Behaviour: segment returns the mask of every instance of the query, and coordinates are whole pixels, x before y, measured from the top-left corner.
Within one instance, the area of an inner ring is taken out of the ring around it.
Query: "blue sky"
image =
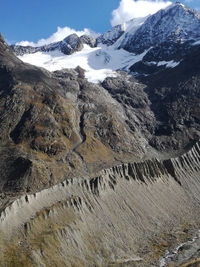
[[[46,0],[7,0],[1,2],[0,32],[1,32],[7,41],[12,42],[18,42],[22,40],[27,40],[35,42],[42,38],[47,38],[57,31],[58,26],[62,28],[66,26],[78,30],[83,30],[85,27],[99,33],[107,31],[111,26],[112,11],[118,8],[121,0]],[[182,0],[181,2],[195,9],[200,8],[200,0]],[[130,3],[132,0],[122,0]]]

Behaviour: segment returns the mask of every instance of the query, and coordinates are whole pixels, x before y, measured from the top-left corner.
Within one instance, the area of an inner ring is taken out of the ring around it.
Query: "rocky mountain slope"
[[[12,49],[0,35],[0,219],[0,255],[2,266],[159,266],[159,260],[167,248],[190,237],[192,230],[199,228],[200,156],[200,146],[199,142],[200,132],[200,45],[191,45],[198,40],[197,31],[189,47],[182,56],[180,62],[172,68],[154,68],[141,59],[134,65],[130,61],[131,70],[142,74],[135,76],[121,70],[116,71],[116,77],[107,77],[103,82],[91,83],[86,78],[87,71],[80,67],[51,71],[28,64],[16,57]],[[105,41],[109,34],[112,40],[106,50],[120,52],[115,46],[123,36],[130,25],[119,29],[120,35],[116,34],[117,26],[113,32],[100,38]],[[178,4],[171,8],[157,13],[156,18],[162,14],[166,20],[168,12],[178,9],[177,13],[194,16],[193,12]],[[142,20],[134,21],[133,36],[138,34],[151,17]],[[127,52],[129,60],[133,54]],[[61,49],[59,43],[55,50]],[[144,23],[137,29],[139,23]]]

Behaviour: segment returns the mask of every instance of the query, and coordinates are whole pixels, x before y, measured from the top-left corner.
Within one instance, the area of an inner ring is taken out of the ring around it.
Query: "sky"
[[[5,0],[1,0],[1,7],[0,31],[8,43],[18,43],[25,40],[29,40],[20,44],[27,45],[41,45],[56,41],[62,40],[68,35],[76,31],[78,35],[87,34],[103,33],[111,28],[111,27],[135,17],[145,16],[149,13],[154,13],[161,8],[165,7],[176,0],[55,0]],[[192,8],[200,11],[200,0],[180,0],[180,2]]]

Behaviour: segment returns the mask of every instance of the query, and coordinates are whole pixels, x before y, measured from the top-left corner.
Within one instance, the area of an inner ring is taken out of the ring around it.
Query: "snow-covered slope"
[[[117,76],[116,70],[128,70],[130,66],[142,59],[146,52],[146,51],[140,55],[136,55],[128,52],[123,49],[117,50],[112,47],[103,46],[99,47],[92,48],[85,44],[83,50],[75,53],[71,55],[64,55],[61,51],[39,52],[32,54],[26,54],[19,57],[22,61],[45,68],[50,71],[60,70],[66,68],[75,68],[79,66],[85,70],[86,70],[85,77],[91,82],[97,83],[104,80],[108,76]]]
[[[123,49],[118,49],[119,44],[123,43],[129,35],[133,35],[138,28],[143,24],[146,19],[146,17],[131,20],[121,25],[117,25],[107,32],[99,36],[96,41],[97,47],[94,43],[94,40],[90,46],[84,44],[79,51],[74,49],[74,53],[68,53],[69,37],[65,38],[63,41],[43,47],[35,48],[27,48],[19,47],[15,47],[15,52],[17,52],[20,59],[25,62],[45,68],[50,71],[60,70],[64,68],[75,68],[79,66],[86,70],[85,74],[89,81],[97,83],[97,82],[102,81],[107,77],[117,75],[115,71],[118,70],[129,70],[130,66],[141,60],[148,51],[148,49],[140,54],[129,53]],[[70,46],[74,47],[83,36],[79,38],[73,35],[73,43],[70,41]],[[67,44],[67,49],[63,49],[65,44]]]

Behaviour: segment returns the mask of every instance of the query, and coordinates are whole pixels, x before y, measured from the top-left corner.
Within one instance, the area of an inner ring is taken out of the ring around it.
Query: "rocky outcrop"
[[[91,48],[96,47],[96,38],[93,37],[88,35],[83,35],[80,37],[80,41],[84,44],[86,44],[91,47]]]

